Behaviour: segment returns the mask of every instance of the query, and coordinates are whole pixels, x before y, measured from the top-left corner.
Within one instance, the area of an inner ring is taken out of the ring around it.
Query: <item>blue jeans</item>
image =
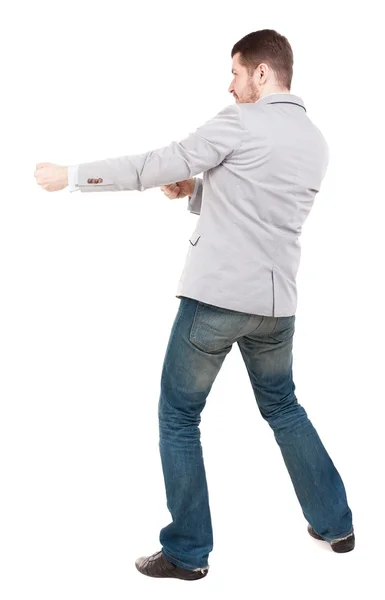
[[[213,548],[213,534],[199,425],[207,397],[226,356],[237,341],[248,373],[260,413],[273,430],[305,518],[318,534],[329,541],[349,535],[353,530],[352,515],[341,478],[304,409],[297,401],[292,375],[292,344],[296,317],[272,317],[253,315],[225,309],[182,297],[171,332],[164,360],[158,409],[159,425],[159,446],[168,507],[173,521],[159,531],[163,554],[170,562],[189,570],[208,567],[208,557]]]

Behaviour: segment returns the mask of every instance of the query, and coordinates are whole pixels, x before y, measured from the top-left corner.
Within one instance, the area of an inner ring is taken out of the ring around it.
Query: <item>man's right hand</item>
[[[195,178],[184,180],[179,182],[161,186],[161,189],[164,193],[169,199],[178,199],[182,198],[186,196],[192,196],[194,190],[195,184]]]

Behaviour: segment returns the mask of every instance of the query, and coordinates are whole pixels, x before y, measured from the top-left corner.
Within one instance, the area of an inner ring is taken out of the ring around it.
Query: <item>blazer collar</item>
[[[306,113],[306,109],[303,100],[299,96],[289,93],[272,93],[264,96],[255,102],[264,105],[266,104],[285,103],[295,104],[302,107]]]

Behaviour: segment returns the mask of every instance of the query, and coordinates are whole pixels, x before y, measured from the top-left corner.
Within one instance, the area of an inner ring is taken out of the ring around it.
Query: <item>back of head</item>
[[[263,29],[248,34],[238,41],[233,47],[231,53],[232,58],[239,53],[238,59],[240,64],[247,69],[249,77],[253,77],[255,71],[261,63],[266,63],[269,68],[273,71],[275,78],[276,86],[290,91],[293,74],[293,52],[290,44],[286,37],[271,29]]]

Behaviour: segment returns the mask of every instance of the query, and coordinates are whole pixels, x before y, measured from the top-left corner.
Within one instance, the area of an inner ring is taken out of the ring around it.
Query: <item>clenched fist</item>
[[[169,199],[176,199],[182,198],[186,196],[192,196],[194,190],[195,184],[195,178],[184,180],[179,182],[161,186],[161,189],[164,193]]]
[[[64,189],[68,184],[68,167],[50,163],[37,163],[34,175],[38,184],[47,191],[58,191]]]

